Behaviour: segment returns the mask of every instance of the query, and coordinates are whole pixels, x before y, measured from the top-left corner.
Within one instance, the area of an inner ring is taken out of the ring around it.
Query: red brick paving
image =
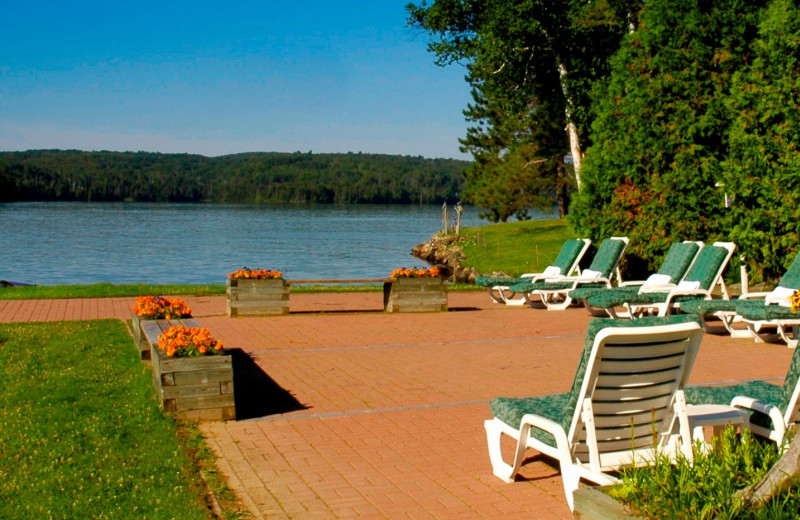
[[[227,319],[224,297],[185,297],[195,316],[229,347],[239,348],[250,354],[266,374],[303,406],[299,410],[245,420],[201,425],[209,443],[219,455],[218,467],[255,518],[530,518],[553,519],[570,518],[557,468],[532,451],[516,483],[506,485],[491,475],[482,422],[488,418],[488,401],[496,395],[521,396],[566,391],[571,383],[589,317],[582,308],[559,312],[492,305],[485,293],[450,293],[450,312],[423,314],[383,314],[381,294],[292,294],[289,316]],[[758,378],[782,381],[793,352],[783,346],[756,344],[749,340],[706,335],[691,378],[693,384]],[[0,322],[70,319],[129,318],[133,297],[89,300],[0,301]]]

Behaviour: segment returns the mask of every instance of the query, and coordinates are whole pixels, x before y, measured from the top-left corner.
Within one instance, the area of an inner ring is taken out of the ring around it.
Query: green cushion
[[[787,271],[781,279],[778,285],[784,287],[792,289],[800,289],[800,253],[795,259]]]
[[[687,243],[674,243],[670,248],[658,272],[660,274],[670,276],[671,282],[676,283],[681,280],[697,254],[700,247],[697,243],[691,242]]]
[[[712,314],[718,311],[736,311],[738,306],[746,300],[693,300],[685,303],[681,305],[681,311],[687,313],[701,315]],[[757,301],[762,305],[764,300],[752,300]]]
[[[706,290],[710,290],[720,268],[728,255],[728,250],[721,247],[711,245],[707,245],[702,248],[695,261],[685,278],[686,281],[696,281],[700,283],[700,288]]]
[[[745,319],[754,321],[784,319],[800,319],[800,313],[792,311],[789,307],[785,307],[777,305],[764,305],[762,302],[762,305],[757,305],[741,306],[737,308],[737,313]]]
[[[602,292],[589,297],[587,301],[592,307],[603,308],[611,308],[623,305],[624,303],[645,304],[660,303],[666,301],[668,294],[667,292],[636,293],[617,287]],[[674,298],[673,301],[680,303],[686,302],[703,298],[703,296],[695,295],[681,295]]]
[[[601,244],[594,258],[589,267],[590,270],[600,272],[603,277],[610,277],[620,258],[623,253],[626,246],[625,242],[621,240],[611,239],[605,239]]]
[[[617,290],[620,292],[626,292],[633,295],[637,294],[640,286],[628,286],[618,287],[610,289],[605,287],[595,287],[586,286],[582,287],[579,287],[571,291],[568,296],[576,300],[580,300],[587,299],[592,296],[603,293],[604,291],[613,290]]]
[[[658,326],[678,323],[699,322],[697,317],[685,315],[674,315],[663,317],[650,317],[634,320],[592,319],[589,324],[583,348],[570,391],[566,393],[524,398],[494,398],[490,404],[492,415],[512,427],[519,428],[521,419],[525,414],[532,413],[545,417],[561,425],[564,431],[568,431],[577,408],[581,388],[596,336],[602,330],[609,328],[624,328]],[[536,428],[531,428],[531,436],[550,446],[555,446],[555,439],[548,433]]]
[[[519,283],[513,284],[509,286],[509,291],[516,293],[529,293],[533,291],[541,288],[549,282],[540,281],[533,283],[529,281]],[[566,288],[572,285],[571,283],[563,282],[562,284],[566,283]]]
[[[580,254],[584,247],[585,243],[582,239],[573,239],[565,242],[556,258],[551,265],[553,266],[560,267],[562,275],[566,276],[577,261]]]
[[[498,277],[477,277],[475,283],[479,286],[485,287],[504,286],[508,286],[512,285],[516,283],[520,283],[525,282],[526,278]]]

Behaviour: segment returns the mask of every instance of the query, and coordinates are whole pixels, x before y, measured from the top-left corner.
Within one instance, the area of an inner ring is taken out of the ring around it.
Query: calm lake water
[[[425,266],[425,262],[409,255],[412,247],[427,240],[441,228],[441,206],[346,205],[342,206],[265,206],[126,203],[8,203],[0,206],[0,279],[41,285],[98,283],[224,283],[227,273],[243,266],[281,270],[286,278],[384,278],[396,267]],[[466,207],[462,220],[462,226],[478,226],[487,223],[477,218],[478,208]]]

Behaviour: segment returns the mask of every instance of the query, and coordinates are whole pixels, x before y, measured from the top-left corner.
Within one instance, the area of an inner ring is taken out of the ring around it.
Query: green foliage
[[[570,121],[582,129],[588,126],[590,85],[608,72],[607,59],[617,48],[636,2],[606,0],[588,3],[582,1],[554,2],[547,0],[495,0],[486,2],[470,0],[438,0],[431,4],[408,5],[409,23],[428,32],[436,38],[428,45],[440,66],[458,62],[465,65],[473,99],[464,113],[472,125],[461,142],[463,150],[472,154],[475,160],[466,173],[465,200],[488,210],[483,215],[493,221],[505,221],[511,216],[527,218],[529,208],[549,209],[556,201],[562,211],[566,208],[570,182],[564,156],[568,149],[564,128]]]
[[[462,172],[470,163],[452,159],[427,159],[420,157],[362,154],[255,153],[210,157],[182,154],[95,152],[39,150],[23,152],[0,152],[0,201],[57,200],[96,201],[266,203],[453,203],[459,200],[463,184]]]
[[[627,235],[632,239],[626,256],[644,261],[641,268],[653,270],[672,242],[689,239],[710,242],[718,238],[727,238],[723,193],[715,184],[724,178],[721,165],[729,150],[728,134],[732,117],[724,102],[730,94],[733,75],[746,64],[756,32],[757,19],[763,0],[725,0],[716,2],[689,0],[656,0],[647,3],[640,15],[638,29],[627,36],[612,62],[609,80],[594,91],[596,116],[592,129],[592,147],[587,152],[582,173],[582,190],[573,201],[570,218],[579,233],[596,240],[612,235]]]
[[[462,240],[457,244],[462,247],[465,257],[463,265],[476,268],[480,273],[487,274],[495,272],[503,272],[514,277],[529,272],[540,272],[556,258],[565,240],[575,237],[564,219],[559,220],[541,220],[516,222],[462,229]]]
[[[746,430],[739,439],[736,435],[734,429],[729,427],[724,432],[720,440],[709,450],[696,446],[692,462],[681,456],[673,463],[663,454],[658,455],[653,463],[646,466],[625,468],[621,471],[622,483],[613,495],[619,501],[626,504],[637,514],[647,518],[692,519],[767,519],[771,520],[797,518],[797,513],[800,508],[800,496],[795,492],[774,499],[761,510],[743,512],[733,495],[739,490],[759,481],[781,456],[775,444],[757,440]]]
[[[729,157],[723,166],[724,189],[734,198],[730,213],[731,236],[745,256],[751,272],[763,272],[763,279],[778,279],[791,263],[800,246],[800,100],[800,11],[792,0],[776,0],[765,10],[760,27],[759,38],[753,46],[751,66],[734,75],[732,93],[728,100],[729,111],[736,116],[732,126]]]
[[[151,374],[140,361],[122,322],[110,321],[67,322],[0,325],[0,445],[0,517],[20,519],[57,518],[212,518],[205,504],[204,491],[195,466],[179,439],[175,423],[160,412],[155,402]]]

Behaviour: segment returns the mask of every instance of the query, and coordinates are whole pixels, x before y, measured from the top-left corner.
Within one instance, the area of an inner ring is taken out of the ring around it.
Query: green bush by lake
[[[206,519],[212,518],[205,504],[205,492],[197,469],[179,436],[176,423],[161,413],[156,404],[151,373],[141,362],[123,323],[115,320],[87,322],[65,322],[0,325],[0,466],[0,518],[163,518]]]

